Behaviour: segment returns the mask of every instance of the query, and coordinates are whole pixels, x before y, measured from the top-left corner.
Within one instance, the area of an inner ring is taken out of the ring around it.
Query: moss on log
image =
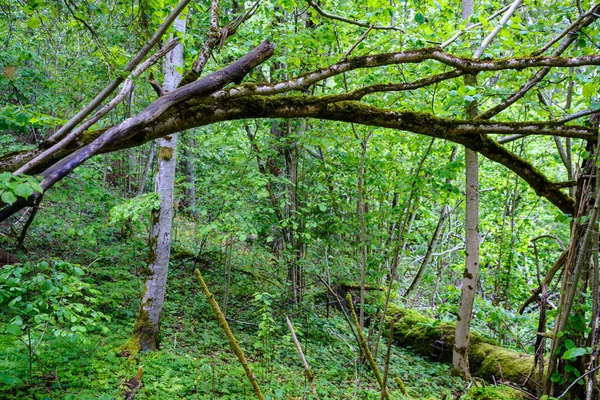
[[[440,323],[434,319],[424,316],[416,311],[390,305],[386,318],[386,324],[394,323],[394,339],[397,345],[414,349],[421,355],[436,359],[442,362],[451,363],[454,340],[455,323]],[[476,376],[489,380],[493,378],[497,381],[511,381],[534,391],[538,385],[536,372],[527,380],[533,368],[534,356],[504,348],[476,333],[471,333],[471,345],[469,353],[469,361],[471,373]]]

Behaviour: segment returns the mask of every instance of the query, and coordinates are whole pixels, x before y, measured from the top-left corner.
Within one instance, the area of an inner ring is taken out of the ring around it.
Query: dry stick
[[[135,376],[129,380],[126,384],[126,389],[124,395],[124,400],[132,400],[134,397],[137,391],[141,385],[141,380],[143,372],[143,368],[144,367],[140,366]]]
[[[214,296],[209,290],[198,268],[194,272],[200,283],[201,287],[204,294],[207,298],[217,318],[218,323],[226,335],[233,351],[242,365],[249,380],[258,398],[262,400],[265,399],[259,387],[255,376],[252,372],[242,350],[234,336],[218,304],[214,298]]]
[[[310,369],[309,365],[302,350],[300,342],[298,340],[292,324],[288,317],[286,315],[286,320],[287,324],[292,336],[292,340],[293,340],[295,344],[300,357],[305,369],[305,373],[306,377],[310,384],[312,393],[316,396],[317,395],[315,386],[313,380],[314,376]]]
[[[351,312],[354,322],[355,327],[357,331],[359,340],[359,345],[362,349],[368,360],[371,368],[376,378],[378,383],[382,389],[384,398],[390,400],[389,393],[385,389],[383,379],[376,363],[370,350],[361,328],[353,305],[351,293],[346,296],[346,301],[349,308]]]
[[[120,84],[126,77],[119,75],[100,93],[85,107],[74,116],[61,128],[48,139],[51,143],[59,139],[70,131],[106,99]],[[165,20],[155,33],[146,43],[143,47],[121,72],[130,72],[138,65],[149,51],[160,39],[172,23],[188,4],[192,0],[182,0],[173,10],[169,16]]]
[[[36,215],[43,197],[44,196],[40,196],[36,201],[33,206],[31,212],[31,213],[22,230],[22,232],[18,240],[17,244],[17,248],[23,248],[23,243],[26,237],[28,229],[33,221]]]
[[[138,77],[148,68],[154,64],[178,44],[178,39],[170,41],[161,49],[139,66],[136,69],[126,81],[118,95],[92,117],[77,128],[72,131],[58,142],[38,155],[33,159],[18,169],[12,174],[16,175],[30,171],[59,150],[65,147],[80,136],[84,132],[116,106],[123,101],[130,91],[133,84],[133,79]]]
[[[348,323],[353,334],[357,342],[359,342],[359,340],[358,336],[354,330],[354,325],[351,320],[347,313],[339,296],[323,278],[319,276],[318,278],[319,278],[324,285],[328,290],[331,295],[336,299],[339,305],[343,315],[345,319]]]
[[[583,374],[570,384],[561,395],[556,398],[556,400],[559,400],[565,396],[570,390],[576,384],[590,374],[592,374],[597,371],[600,367],[600,366],[599,366]]]

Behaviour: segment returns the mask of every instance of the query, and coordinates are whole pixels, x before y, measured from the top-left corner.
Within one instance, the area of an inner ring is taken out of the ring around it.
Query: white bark
[[[466,378],[470,378],[468,353],[470,344],[470,327],[479,265],[479,233],[478,229],[479,209],[478,154],[465,147],[466,177],[466,208],[465,212],[466,238],[466,253],[465,268],[461,290],[461,299],[457,319],[453,352],[453,361],[452,374]],[[462,15],[464,19],[470,18],[474,11],[474,0],[462,0]],[[467,113],[470,120],[477,116],[477,105],[472,103],[467,106]],[[465,78],[465,84],[476,84],[476,77],[468,74]],[[481,47],[476,53],[484,53]]]
[[[173,134],[161,138],[158,143],[158,157],[157,161],[158,169],[156,179],[155,189],[161,198],[161,204],[159,209],[153,212],[153,219],[149,242],[149,258],[148,273],[143,297],[141,303],[140,314],[136,328],[142,328],[143,333],[139,337],[141,350],[155,350],[158,346],[158,335],[162,310],[164,302],[170,255],[173,212],[173,198],[176,164],[176,155],[178,134]],[[182,77],[180,71],[183,67],[183,47],[178,44],[167,56],[163,90],[168,91],[176,89]],[[174,26],[177,31],[185,32],[186,18],[175,20]]]

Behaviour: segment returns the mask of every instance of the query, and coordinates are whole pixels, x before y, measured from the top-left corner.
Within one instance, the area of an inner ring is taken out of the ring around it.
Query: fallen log
[[[415,310],[405,309],[390,304],[386,317],[386,326],[393,324],[393,336],[395,343],[403,347],[409,347],[416,351],[422,356],[436,359],[441,362],[451,363],[454,343],[455,323],[441,323],[434,319],[424,316]],[[491,381],[502,382],[510,381],[535,393],[539,385],[537,370],[532,373],[534,360],[533,355],[525,354],[504,348],[476,333],[471,333],[471,345],[469,353],[469,362],[472,375]]]

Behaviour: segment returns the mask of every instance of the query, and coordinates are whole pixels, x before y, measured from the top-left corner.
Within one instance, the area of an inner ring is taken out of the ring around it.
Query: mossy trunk
[[[455,323],[440,323],[413,310],[403,309],[391,304],[386,317],[386,325],[395,320],[393,337],[396,344],[413,349],[423,356],[435,359],[441,362],[451,363],[455,337]],[[537,372],[532,372],[534,359],[533,355],[521,353],[498,346],[490,340],[484,338],[476,333],[471,333],[470,341],[469,362],[471,374],[487,380],[510,381],[534,391],[539,386]]]

